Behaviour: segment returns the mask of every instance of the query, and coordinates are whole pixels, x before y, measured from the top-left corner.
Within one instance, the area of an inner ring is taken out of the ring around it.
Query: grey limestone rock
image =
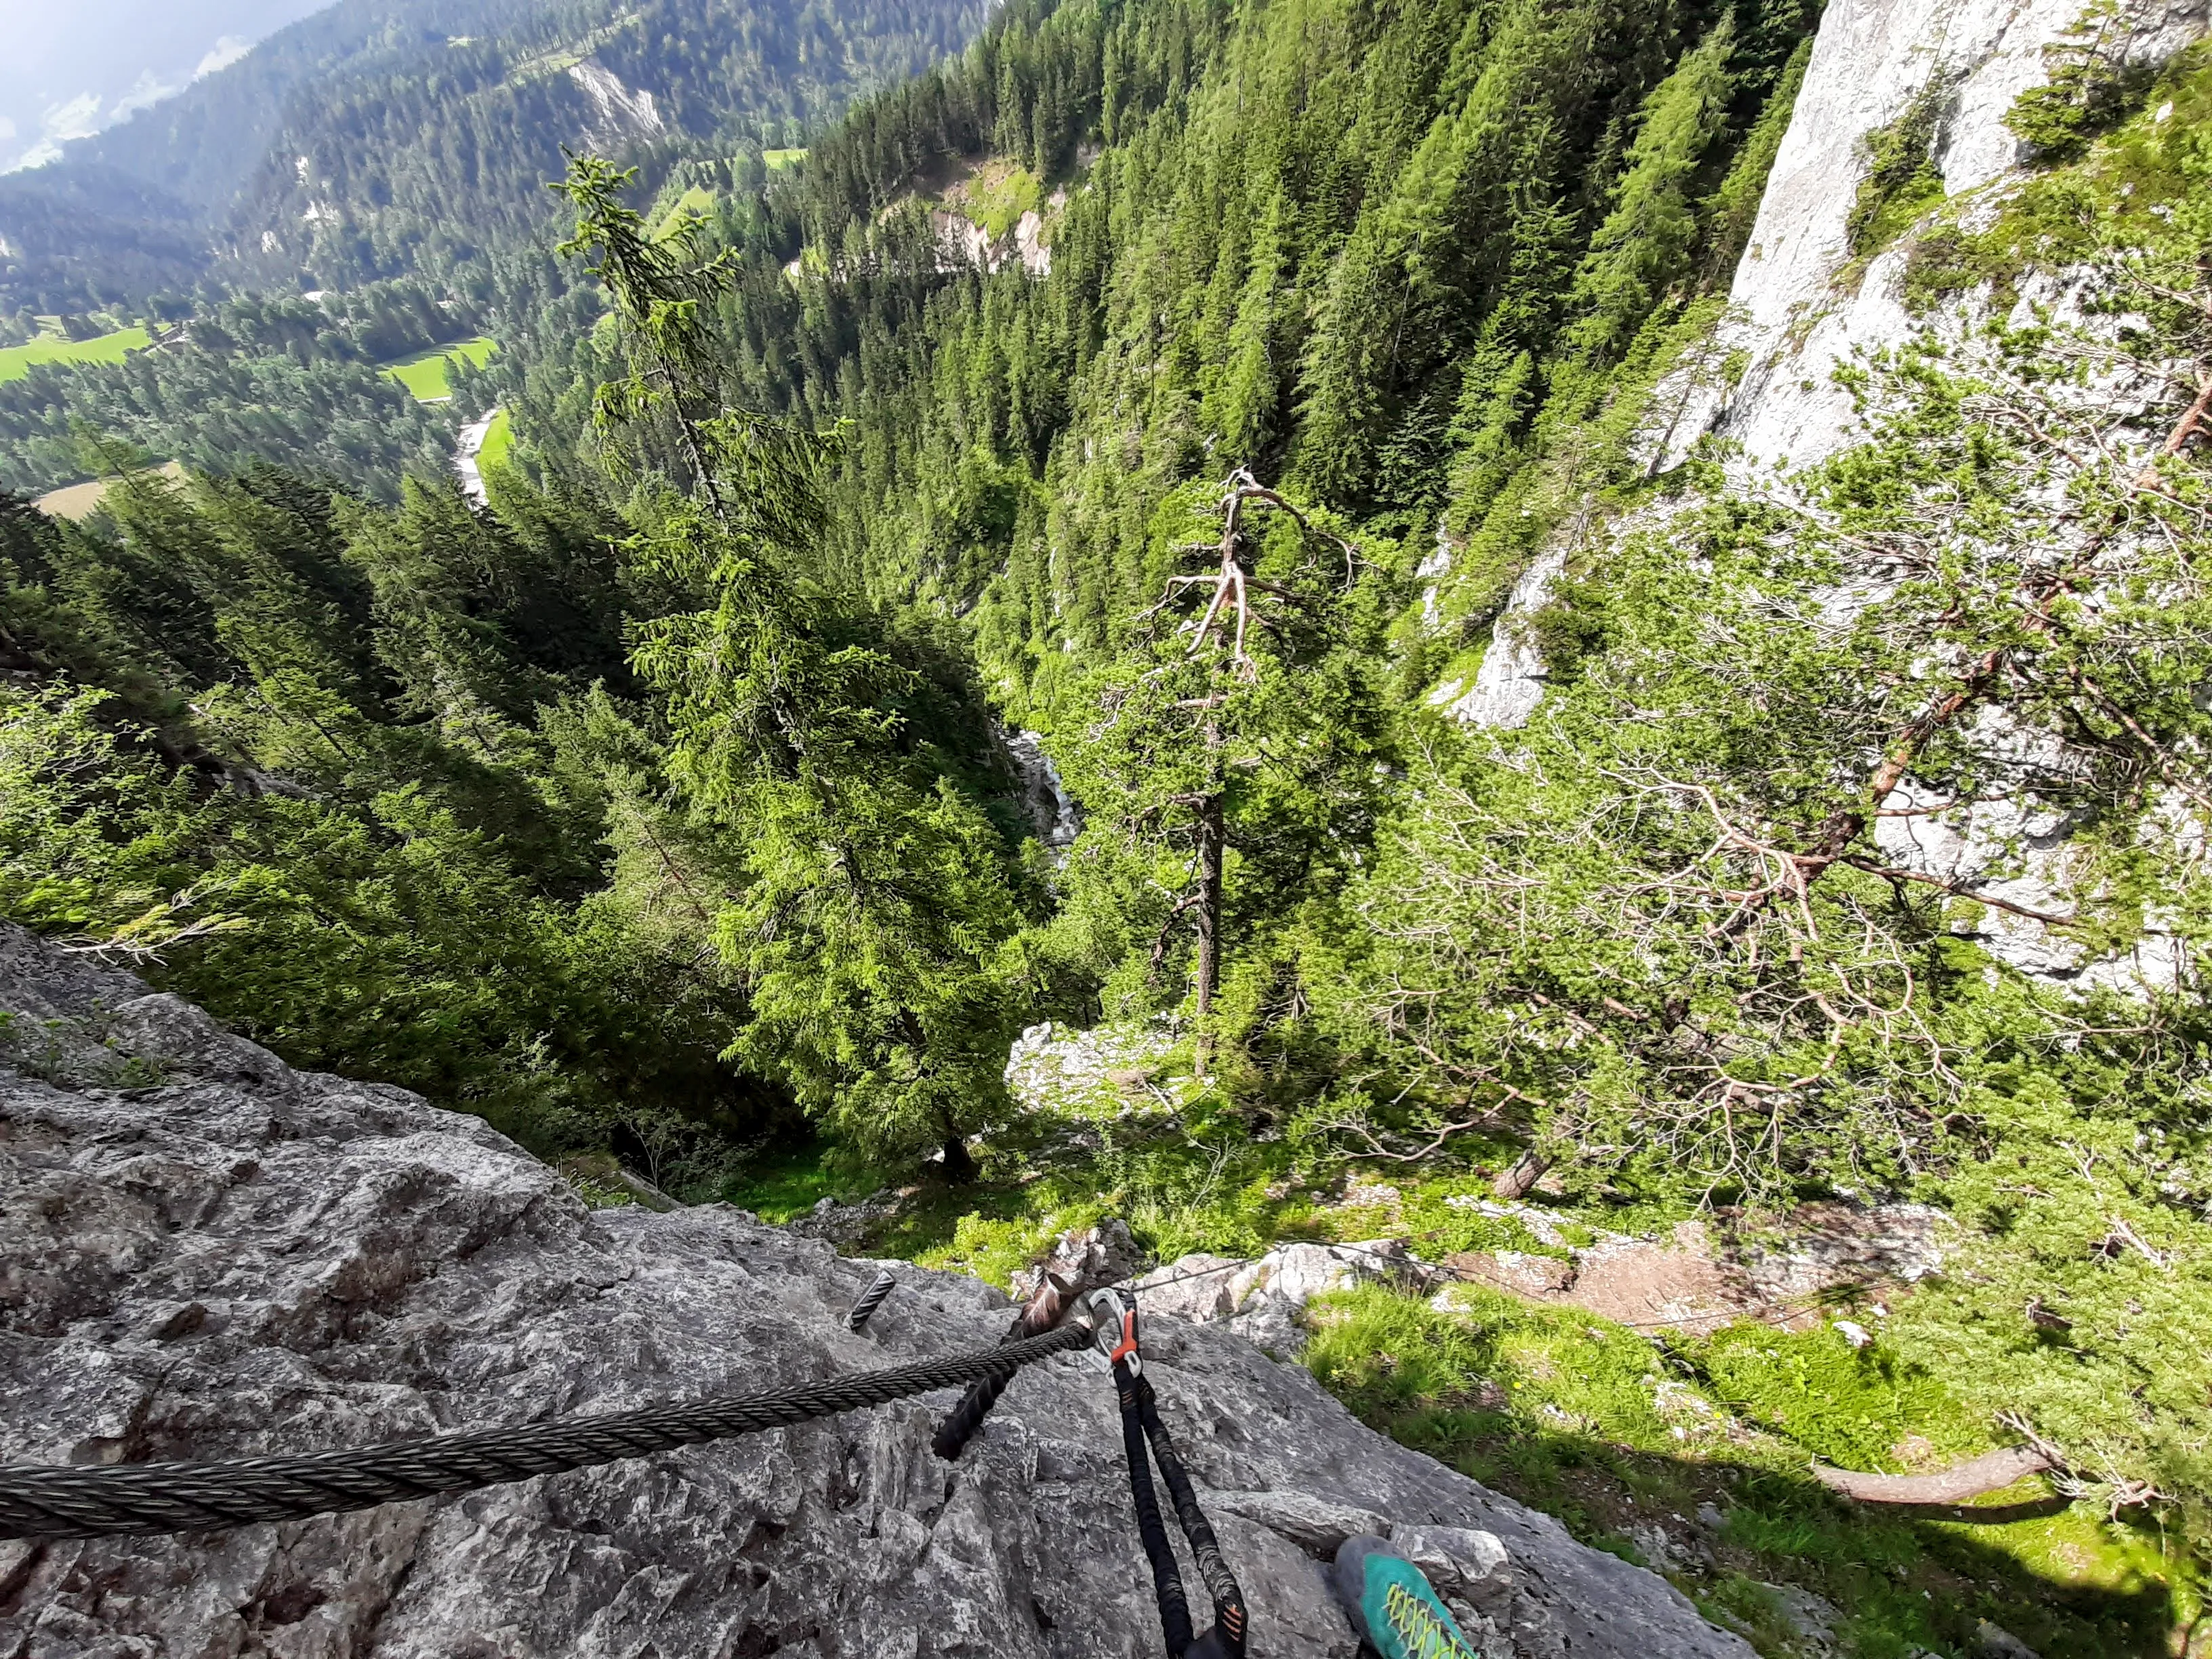
[[[1295,1355],[1305,1346],[1305,1307],[1316,1297],[1376,1279],[1419,1285],[1430,1277],[1399,1239],[1376,1239],[1349,1243],[1286,1243],[1251,1261],[1201,1253],[1189,1255],[1155,1269],[1133,1281],[1144,1314],[1200,1323],[1218,1323],[1271,1353]]]
[[[1392,1544],[1420,1569],[1443,1595],[1467,1601],[1491,1618],[1507,1617],[1516,1583],[1509,1553],[1493,1534],[1482,1530],[1439,1526],[1418,1527],[1399,1526],[1389,1534]]]
[[[2038,1659],[2036,1652],[2020,1638],[2001,1626],[1984,1618],[1978,1622],[1975,1636],[1974,1650],[1978,1659]]]
[[[58,1465],[304,1451],[795,1383],[993,1343],[1006,1328],[1006,1298],[974,1279],[912,1269],[863,1335],[842,1317],[877,1267],[727,1207],[590,1212],[557,1176],[486,1127],[394,1089],[289,1070],[185,1006],[0,928],[0,1006],[94,1023],[112,1053],[145,1042],[160,1080],[123,1088],[0,1071],[0,1411],[10,1461]],[[184,1538],[0,1544],[0,1652],[31,1659],[367,1659],[370,1656],[869,1659],[1153,1655],[1160,1633],[1131,1521],[1113,1393],[1097,1356],[1083,1353],[1024,1371],[959,1463],[938,1462],[927,1442],[951,1392],[769,1434],[422,1503]],[[1163,1320],[1149,1339],[1151,1375],[1251,1604],[1255,1659],[1352,1659],[1352,1640],[1317,1559],[1334,1526],[1383,1520],[1451,1556],[1501,1655],[1749,1659],[1658,1577],[1575,1543],[1559,1525],[1362,1427],[1310,1377],[1225,1331]]]
[[[1795,1584],[1768,1584],[1765,1586],[1785,1623],[1801,1644],[1819,1654],[1835,1651],[1837,1629],[1843,1622],[1843,1614],[1832,1604],[1814,1592]]]

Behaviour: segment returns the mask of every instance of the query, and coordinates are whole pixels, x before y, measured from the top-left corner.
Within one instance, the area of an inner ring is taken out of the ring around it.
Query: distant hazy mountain
[[[450,31],[504,24],[552,9],[547,0],[342,0],[271,36],[115,126],[64,145],[61,160],[0,177],[0,310],[78,311],[166,289],[188,289],[206,273],[215,253],[215,238],[241,186],[253,175],[297,93],[335,82],[393,54],[445,41]],[[223,0],[187,0],[185,10],[216,15]],[[272,12],[285,0],[239,0]]]
[[[0,309],[80,310],[189,286],[212,270],[267,283],[336,288],[416,268],[428,250],[447,264],[544,223],[552,206],[543,183],[560,172],[563,145],[652,159],[788,144],[856,94],[905,76],[959,49],[983,21],[981,0],[342,0],[112,130],[68,145],[58,163],[0,179]]]
[[[329,0],[67,0],[65,4],[20,0],[6,8],[7,50],[0,54],[0,170],[52,160],[64,143],[125,120],[236,58],[268,33],[329,3]]]
[[[237,61],[113,129],[66,149],[64,165],[91,163],[109,166],[164,191],[200,215],[220,216],[255,170],[301,88],[323,87],[433,47],[442,50],[452,34],[503,30],[560,9],[550,0],[340,0],[276,33]]]

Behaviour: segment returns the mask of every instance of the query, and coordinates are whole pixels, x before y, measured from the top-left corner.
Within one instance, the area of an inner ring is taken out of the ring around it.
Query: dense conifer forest
[[[37,368],[0,398],[1,915],[137,966],[299,1064],[398,1084],[488,1118],[580,1181],[611,1158],[681,1198],[794,1213],[824,1195],[896,1192],[875,1246],[1000,1271],[1054,1229],[1114,1209],[1161,1255],[1364,1234],[1334,1195],[1382,1179],[1425,1252],[1561,1252],[1526,1216],[1625,1231],[1888,1200],[1942,1211],[1948,1266],[1893,1305],[1787,1334],[1755,1321],[1705,1339],[1631,1335],[1493,1296],[1467,1316],[1379,1289],[1340,1304],[1310,1358],[1370,1420],[1534,1498],[1629,1554],[1637,1503],[1728,1502],[1727,1560],[1684,1576],[1712,1616],[1793,1651],[1764,1577],[1814,1583],[1846,1610],[1849,1652],[1963,1651],[1978,1617],[2029,1621],[2045,1653],[2186,1652],[2212,1530],[2204,1000],[2208,487],[2196,440],[2212,223],[2212,74],[2198,49],[2151,79],[2079,59],[2014,116],[2036,165],[1979,217],[1944,207],[1924,110],[1887,133],[1850,217],[1861,260],[1905,246],[1917,342],[1846,369],[1861,427],[1820,465],[1761,473],[1668,434],[1697,387],[1730,376],[1724,313],[1820,24],[1806,4],[1608,0],[1013,0],[957,56],[963,12],[757,12],[733,34],[673,0],[592,24],[598,58],[662,125],[584,155],[506,43],[359,76],[279,137],[234,210],[249,246],[230,287],[153,301],[164,343],[112,366]],[[1968,1455],[2027,1433],[2054,1455],[2037,1529],[1847,1512],[1803,1471]],[[2030,902],[1904,866],[1885,825],[2004,804],[2007,869],[2062,848],[2051,897]],[[458,374],[455,413],[503,408],[516,438],[472,502],[448,466],[451,423],[378,374],[392,356],[482,331],[499,355]],[[1142,1060],[1105,1093],[1044,1106],[1008,1086],[1009,1046],[1040,1025],[1120,1032]],[[1518,726],[1454,715],[1487,654],[1513,644],[1540,662],[1540,702]],[[82,523],[33,511],[28,492],[94,473],[112,482]],[[1729,1429],[1666,1417],[1649,1364],[1717,1403]],[[2093,273],[2070,315],[2034,308],[2033,267]],[[262,258],[329,291],[270,298]],[[2022,967],[2027,926],[2063,964]]]
[[[725,155],[797,143],[856,94],[899,80],[959,47],[982,21],[973,0],[854,0],[818,8],[770,0],[734,7],[689,0],[342,0],[277,34],[234,64],[108,131],[71,145],[60,162],[0,179],[0,313],[85,313],[230,285],[329,289],[409,275],[446,283],[551,222],[543,181],[559,172],[563,146],[624,153],[655,169],[682,155]]]

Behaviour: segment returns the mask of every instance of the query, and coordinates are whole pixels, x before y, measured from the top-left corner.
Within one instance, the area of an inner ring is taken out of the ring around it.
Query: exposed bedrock
[[[862,1336],[841,1320],[877,1267],[727,1207],[589,1212],[556,1174],[485,1127],[397,1090],[293,1071],[188,1005],[0,927],[0,1408],[9,1461],[81,1464],[311,1450],[798,1382],[989,1344],[1006,1329],[1006,1298],[975,1279],[909,1268]],[[792,1430],[433,1501],[177,1539],[0,1544],[0,1652],[31,1656],[726,1656],[1153,1655],[1160,1634],[1131,1518],[1111,1386],[1086,1354],[1026,1370],[958,1464],[938,1462],[927,1442],[950,1393]],[[1151,1330],[1152,1376],[1252,1607],[1255,1656],[1352,1656],[1351,1632],[1326,1595],[1319,1558],[1351,1528],[1401,1528],[1501,1654],[1671,1659],[1750,1654],[1656,1576],[1575,1543],[1559,1525],[1363,1428],[1298,1366],[1273,1361],[1236,1335],[1161,1318]]]

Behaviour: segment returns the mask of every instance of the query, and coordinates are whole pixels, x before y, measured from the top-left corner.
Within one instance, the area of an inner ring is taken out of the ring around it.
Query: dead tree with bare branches
[[[1278,808],[1260,834],[1284,842],[1282,803],[1294,800],[1307,823],[1322,824],[1362,768],[1371,774],[1368,717],[1347,710],[1342,601],[1362,572],[1358,550],[1307,512],[1240,468],[1194,505],[1208,533],[1171,546],[1158,599],[1138,616],[1124,654],[1094,685],[1099,714],[1077,760],[1078,793],[1089,803],[1117,802],[1127,850],[1155,866],[1146,880],[1160,901],[1149,968],[1157,974],[1184,937],[1190,940],[1192,996],[1201,1073],[1209,1062],[1224,969],[1225,927],[1243,803],[1263,796]]]

